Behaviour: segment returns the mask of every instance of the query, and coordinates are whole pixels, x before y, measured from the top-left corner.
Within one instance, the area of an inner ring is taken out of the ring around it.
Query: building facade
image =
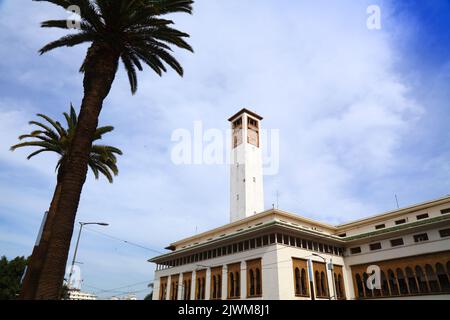
[[[277,209],[262,210],[263,199],[261,145],[259,134],[261,117],[250,111],[244,109],[229,119],[232,125],[232,162],[231,167],[230,224],[172,243],[168,248],[170,252],[148,260],[156,264],[153,299],[158,300],[280,299],[308,300],[313,299],[412,299],[417,298],[450,299],[450,196],[336,226],[319,222]]]
[[[69,289],[67,293],[67,300],[97,300],[97,296],[93,294],[85,292],[83,292],[77,289]]]

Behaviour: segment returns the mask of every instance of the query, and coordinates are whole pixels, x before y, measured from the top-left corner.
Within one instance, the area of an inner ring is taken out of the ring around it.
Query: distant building
[[[172,252],[150,259],[156,265],[153,300],[252,299],[296,299],[300,300],[317,299],[396,299],[413,298],[450,299],[450,196],[430,201],[336,226],[319,222],[277,209],[264,210],[262,166],[260,138],[259,134],[261,117],[244,109],[229,119],[232,127],[232,153],[230,199],[230,223],[212,230],[172,243],[168,248]]]
[[[68,300],[97,300],[97,296],[93,294],[89,293],[83,292],[77,289],[69,289],[67,295],[68,293]]]
[[[109,299],[111,300],[137,300],[137,296],[134,294],[128,294],[128,295],[120,297],[118,297],[114,296]]]

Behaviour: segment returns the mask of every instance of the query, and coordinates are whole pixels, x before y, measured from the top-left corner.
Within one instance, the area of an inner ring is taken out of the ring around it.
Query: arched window
[[[235,297],[240,297],[240,273],[238,272],[236,272],[235,277],[235,281],[236,283],[235,288]]]
[[[436,266],[436,272],[438,280],[440,284],[441,290],[444,292],[448,292],[450,291],[450,287],[449,278],[447,274],[445,269],[441,263],[437,263]]]
[[[397,275],[397,278],[399,286],[399,290],[401,295],[405,295],[409,294],[409,293],[405,277],[403,272],[402,269],[398,268],[396,271]]]
[[[235,293],[235,285],[234,274],[232,271],[230,274],[229,284],[230,282],[230,290],[229,288],[230,293],[230,297],[234,297]]]
[[[450,261],[448,261],[446,265],[447,269],[447,273],[450,278]]]
[[[366,297],[372,297],[373,295],[373,294],[372,290],[368,288],[367,284],[368,276],[366,272],[364,272],[363,275],[363,286],[364,284],[365,293]]]
[[[197,278],[196,283],[197,281],[197,286],[196,299],[199,300],[201,299],[201,279],[199,278]]]
[[[410,293],[412,294],[416,294],[419,292],[416,278],[414,274],[414,273],[410,267],[405,268],[406,276]]]
[[[261,281],[262,281],[261,277],[261,273],[259,268],[257,268],[256,271],[256,293],[257,295],[261,295],[262,294]]]
[[[202,294],[201,299],[204,300],[205,298],[206,281],[206,280],[204,277],[202,280]]]
[[[336,287],[337,293],[337,298],[339,299],[343,299],[345,298],[345,294],[344,290],[343,281],[341,274],[338,274],[336,278],[336,273],[334,278],[337,279],[337,283]]]
[[[339,295],[338,282],[337,274],[335,273],[334,272],[332,279],[334,279],[334,287],[336,292],[335,293],[337,299],[339,299],[340,293]]]
[[[420,294],[421,293],[428,293],[429,291],[427,280],[423,271],[421,267],[420,266],[416,266],[415,269],[416,276],[419,287]]]
[[[295,268],[295,293],[296,295],[300,295],[301,294],[301,290],[300,273],[299,268]]]
[[[250,295],[253,296],[255,295],[255,277],[254,272],[251,268],[249,271],[250,281]]]
[[[185,294],[185,300],[190,300],[191,296],[191,281],[190,279],[186,281]]]
[[[391,295],[395,296],[399,295],[399,289],[397,284],[397,280],[394,273],[390,268],[388,271],[388,277],[389,285],[391,289]]]
[[[362,277],[358,274],[355,275],[356,284],[358,292],[358,296],[359,298],[363,298],[365,297],[364,290],[361,278]]]
[[[320,281],[320,275],[318,271],[316,271],[315,274],[315,278],[316,292],[317,296],[322,296]]]
[[[217,289],[217,298],[220,299],[222,298],[222,280],[221,275],[218,275],[217,278],[217,284],[218,282]]]
[[[217,298],[217,285],[216,278],[215,274],[212,278],[212,284],[213,288],[212,293],[212,298],[215,299]]]
[[[307,289],[307,285],[306,270],[302,268],[301,275],[301,294],[306,296],[307,294],[308,296]]]
[[[436,275],[431,265],[427,264],[425,267],[426,278],[428,279],[429,287],[431,292],[439,292],[440,290],[439,283]]]
[[[390,294],[388,282],[385,275],[384,271],[382,271],[380,272],[381,288],[381,295],[384,296],[390,296]]]
[[[322,270],[321,275],[320,282],[322,295],[326,297],[328,297],[329,296],[328,291],[326,280],[326,277],[324,272]]]

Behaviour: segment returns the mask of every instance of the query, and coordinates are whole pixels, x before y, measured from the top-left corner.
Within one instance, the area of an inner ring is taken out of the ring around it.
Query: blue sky
[[[228,125],[226,118],[244,106],[264,116],[264,128],[280,130],[280,169],[277,175],[265,176],[265,207],[270,207],[279,191],[279,208],[330,223],[339,223],[396,208],[395,193],[402,207],[450,194],[450,141],[448,137],[450,68],[450,5],[447,0],[408,1],[269,1],[197,0],[194,16],[175,16],[178,27],[190,33],[195,54],[175,51],[187,73],[180,79],[173,71],[160,78],[149,70],[139,74],[139,92],[131,96],[125,74],[120,70],[101,115],[100,124],[113,124],[117,129],[104,140],[123,149],[125,155],[119,159],[120,174],[112,186],[103,179],[95,181],[90,173],[83,191],[77,221],[102,220],[111,223],[107,228],[91,227],[83,233],[78,259],[82,263],[83,289],[106,297],[130,291],[146,294],[146,282],[152,281],[154,266],[145,261],[171,242],[228,222],[228,167],[224,165],[176,165],[171,162],[171,133],[178,128],[192,130],[194,121],[202,121],[204,127],[225,130]],[[25,149],[11,153],[8,148],[17,141],[17,136],[29,130],[28,123],[39,111],[59,120],[71,101],[78,107],[82,96],[82,76],[77,72],[87,47],[61,49],[42,56],[37,55],[37,49],[65,32],[39,29],[39,21],[67,16],[65,12],[48,4],[22,0],[0,1],[0,148],[0,254],[10,257],[30,254],[42,215],[49,205],[55,182],[54,168],[56,157],[45,154],[27,162]],[[381,7],[382,30],[368,30],[366,8],[373,3]],[[104,234],[141,245],[147,249],[125,243]]]

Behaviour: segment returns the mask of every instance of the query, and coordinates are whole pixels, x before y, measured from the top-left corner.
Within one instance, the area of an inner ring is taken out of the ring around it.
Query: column
[[[227,265],[223,265],[222,272],[222,299],[225,300],[228,298],[228,287],[227,289],[228,280]]]
[[[206,273],[205,290],[205,300],[210,300],[210,293],[211,287],[210,289],[211,281],[211,268],[207,268]]]
[[[241,293],[240,298],[242,299],[246,299],[247,297],[247,284],[246,280],[247,276],[247,265],[245,261],[242,261],[240,267],[240,291]]]
[[[191,299],[189,300],[195,300],[196,297],[195,296],[196,280],[196,273],[194,270],[192,274],[191,289],[190,295]]]
[[[177,297],[177,300],[183,300],[183,295],[184,289],[183,282],[183,275],[184,274],[180,273],[178,279]]]

